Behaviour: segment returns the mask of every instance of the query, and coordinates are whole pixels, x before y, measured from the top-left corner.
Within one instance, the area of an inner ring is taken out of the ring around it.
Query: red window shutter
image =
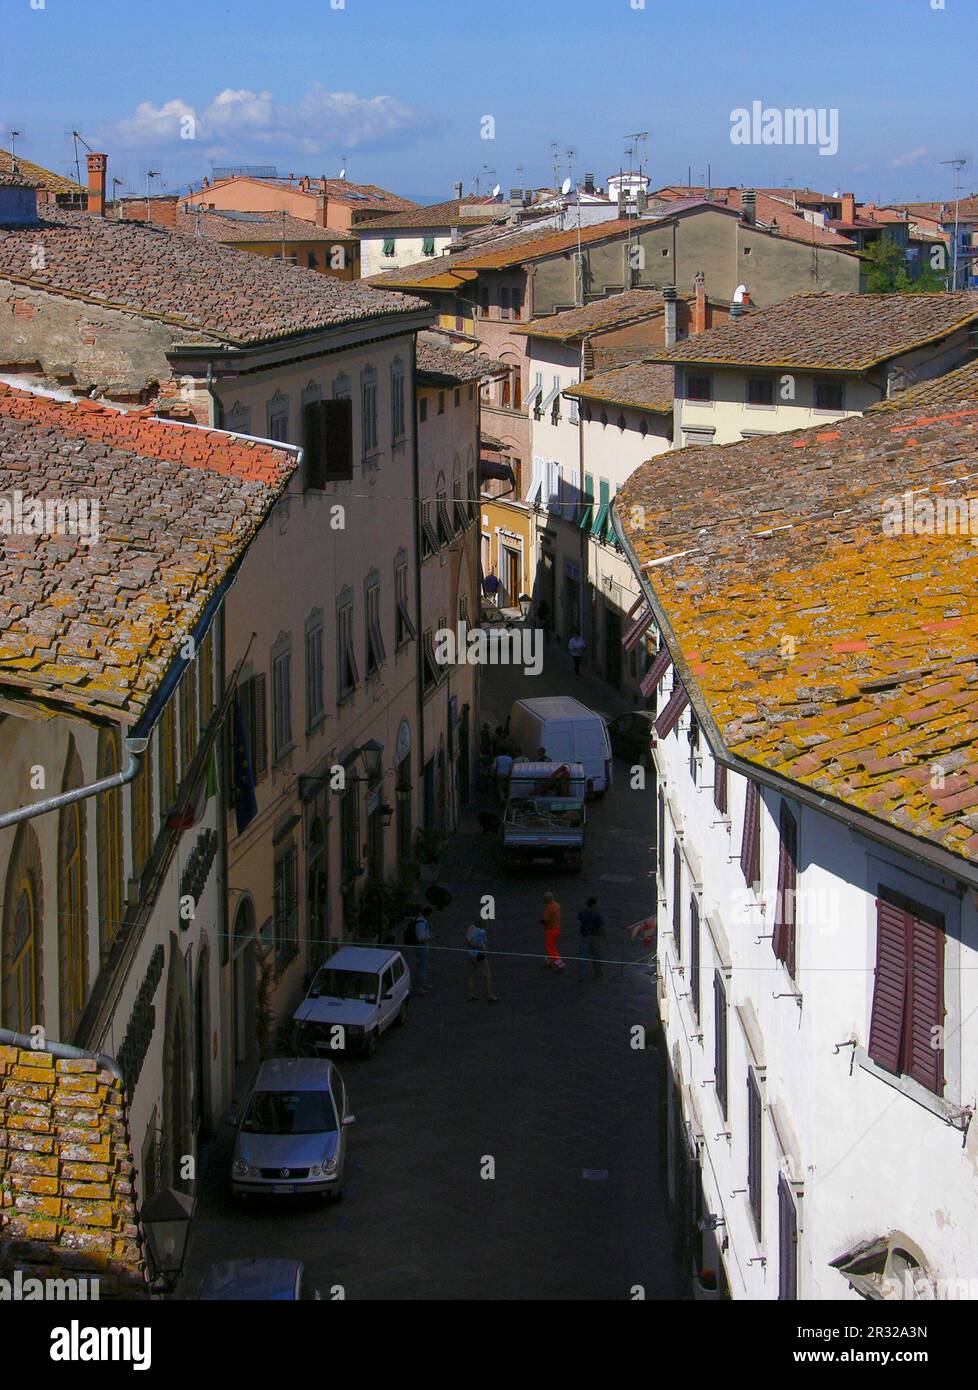
[[[780,845],[776,915],[773,939],[774,955],[783,962],[793,977],[795,972],[796,917],[795,910],[795,899],[797,879],[797,824],[786,804],[782,802],[780,813]]]
[[[651,625],[653,620],[653,613],[650,606],[646,605],[633,620],[627,629],[622,640],[622,646],[625,651],[630,651],[637,646],[643,635]]]
[[[715,761],[714,766],[714,798],[715,806],[722,814],[726,814],[728,808],[727,789],[727,767]]]
[[[908,941],[910,960],[907,1038],[905,1071],[909,1076],[940,1096],[944,1088],[943,1065],[943,1046],[934,1046],[941,1038],[932,1031],[944,1024],[944,932],[942,927],[908,913]]]
[[[671,657],[667,647],[663,645],[657,653],[651,665],[640,683],[640,689],[643,695],[648,697],[653,694],[659,682],[671,664]]]
[[[759,880],[760,801],[758,785],[749,778],[747,782],[741,852],[740,860],[743,874],[748,887],[753,887]]]
[[[882,898],[877,898],[877,954],[868,1050],[870,1058],[883,1068],[896,1074],[900,1073],[905,1010],[907,999],[908,951],[907,914],[904,909]]]
[[[689,702],[689,698],[684,686],[678,682],[667,704],[657,718],[653,727],[656,734],[659,738],[665,738],[675,726]]]

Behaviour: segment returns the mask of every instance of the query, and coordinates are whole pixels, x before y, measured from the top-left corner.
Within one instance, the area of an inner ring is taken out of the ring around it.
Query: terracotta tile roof
[[[912,217],[916,215],[930,218],[947,223],[953,223],[955,216],[955,201],[952,196],[942,201],[918,202],[891,205],[898,208],[906,209]],[[961,198],[958,208],[958,221],[978,221],[978,194]]]
[[[202,210],[198,220],[197,213],[178,210],[175,215],[175,230],[186,235],[195,236],[199,225],[200,235],[217,242],[230,244],[237,242],[280,242],[284,238],[288,241],[338,242],[356,240],[356,233],[321,227],[314,223],[285,213],[245,213]]]
[[[960,404],[969,405],[978,404],[978,358],[948,373],[916,384],[873,406],[870,413],[910,409],[941,414],[953,409]]]
[[[40,188],[57,195],[87,195],[87,189],[70,178],[63,176],[23,158],[18,153],[16,163],[19,172],[29,178]],[[10,151],[0,149],[0,172],[10,173],[12,166]]]
[[[359,282],[350,282],[261,256],[242,256],[205,238],[192,238],[142,223],[114,220],[44,205],[36,224],[0,228],[0,279],[14,279],[42,290],[65,291],[99,303],[170,321],[221,340],[243,345],[371,318],[415,311],[429,306],[396,294],[380,294]],[[44,268],[33,268],[38,245],[45,249]]]
[[[417,371],[419,378],[429,378],[433,381],[458,384],[480,381],[488,377],[502,374],[508,371],[507,365],[476,352],[455,350],[447,346],[425,341],[423,335],[418,336],[416,354]]]
[[[922,416],[917,410],[869,413],[822,430],[801,430],[722,447],[692,448],[648,462],[629,477],[616,502],[616,513],[667,621],[667,640],[694,703],[712,720],[729,752],[978,864],[978,547],[971,534],[948,534],[950,526],[927,529],[925,508],[915,534],[884,531],[889,500],[912,492],[926,503],[971,503],[971,527],[978,534],[978,406]]]
[[[578,307],[533,320],[525,324],[515,325],[512,332],[565,342],[575,340],[588,333],[610,329],[662,313],[663,295],[657,290],[631,289]]]
[[[673,367],[644,362],[633,363],[596,374],[563,392],[564,396],[573,396],[585,401],[592,401],[637,407],[656,413],[672,415],[674,406],[674,372]]]
[[[768,230],[776,219],[778,226],[778,234],[787,239],[847,251],[855,250],[853,242],[828,227],[821,226],[809,221],[791,206],[788,195],[792,190],[766,190],[756,189],[755,194],[755,206],[756,224],[760,230]],[[708,189],[701,187],[690,189],[677,186],[660,190],[653,196],[690,206],[695,202],[703,201],[725,207],[743,213],[743,189],[732,187]],[[839,201],[812,194],[811,201]]]
[[[59,1059],[47,1051],[0,1045],[0,1275],[5,1279],[67,1279],[98,1279],[98,1288],[86,1291],[89,1299],[136,1298],[148,1295],[134,1189],[134,1169],[122,1081],[95,1058]]]
[[[295,468],[295,453],[210,430],[191,428],[152,419],[148,411],[118,412],[89,401],[65,402],[0,385],[0,504],[6,527],[0,533],[0,683],[8,698],[26,698],[87,717],[136,722],[173,660],[180,635],[190,631],[213,593],[245,549]],[[17,493],[24,499],[98,501],[98,540],[90,545],[78,534],[17,534],[9,524]]]
[[[37,180],[19,170],[13,171],[0,169],[0,187],[40,188],[40,184]]]
[[[354,183],[345,179],[322,179],[310,176],[307,189],[300,186],[301,178],[258,178],[246,175],[236,175],[230,178],[212,182],[207,189],[194,189],[192,196],[196,197],[232,183],[254,183],[314,198],[325,192],[328,199],[349,205],[353,208],[376,209],[382,208],[394,212],[417,207],[416,203],[375,185]]]
[[[725,365],[750,365],[801,369],[862,371],[906,351],[949,334],[978,316],[978,294],[969,292],[922,294],[867,294],[824,291],[798,295],[740,317],[648,355],[650,360]]]
[[[484,221],[489,222],[506,214],[507,209],[501,204],[487,197],[481,199],[473,197],[460,200],[454,199],[433,205],[412,207],[408,210],[389,217],[385,216],[370,219],[363,230],[371,231],[394,230],[406,228],[450,227],[457,223],[464,225]],[[460,208],[468,209],[464,216],[460,216]]]

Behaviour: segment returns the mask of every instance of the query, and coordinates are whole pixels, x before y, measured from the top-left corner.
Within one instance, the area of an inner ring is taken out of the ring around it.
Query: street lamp
[[[360,747],[357,751],[362,755],[367,776],[368,785],[375,785],[382,777],[382,763],[383,745],[374,739],[370,739]]]
[[[524,621],[529,618],[533,600],[531,596],[525,593],[520,595],[518,601]]]
[[[142,1218],[153,1268],[162,1282],[163,1291],[168,1292],[174,1288],[183,1268],[190,1229],[197,1201],[174,1188],[167,1188],[157,1192],[142,1208]]]

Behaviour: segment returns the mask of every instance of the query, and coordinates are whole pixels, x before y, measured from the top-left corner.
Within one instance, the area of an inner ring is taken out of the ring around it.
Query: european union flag
[[[243,713],[238,695],[236,693],[233,702],[232,727],[232,748],[233,794],[237,833],[241,834],[257,814],[257,804],[253,771]]]

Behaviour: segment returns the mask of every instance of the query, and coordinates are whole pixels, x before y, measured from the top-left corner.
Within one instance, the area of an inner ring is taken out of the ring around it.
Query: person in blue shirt
[[[488,955],[488,936],[486,926],[481,923],[472,923],[468,929],[466,937],[470,962],[470,972],[468,1000],[476,1000],[476,987],[480,978],[484,980],[487,999],[491,1002],[497,1002],[497,997],[493,991]]]
[[[600,978],[603,972],[601,950],[600,944],[604,936],[604,919],[597,910],[597,899],[591,896],[587,901],[586,908],[578,914],[580,929],[580,945],[578,978],[581,982],[585,977],[586,963],[590,960],[595,978]]]

